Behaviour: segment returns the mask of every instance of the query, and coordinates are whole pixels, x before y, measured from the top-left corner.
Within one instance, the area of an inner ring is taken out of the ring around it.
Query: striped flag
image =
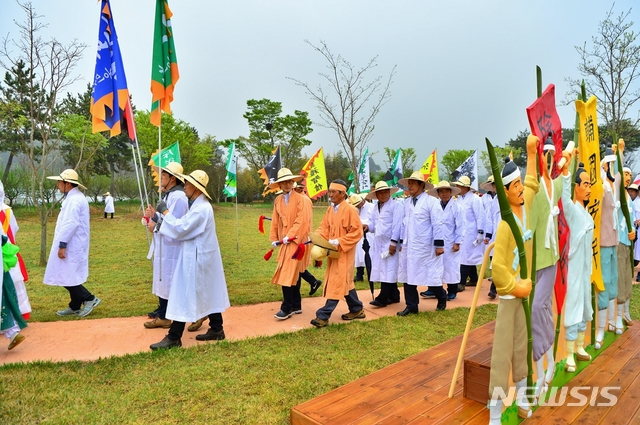
[[[150,118],[150,122],[159,127],[161,123],[161,112],[171,113],[171,107],[170,105],[174,98],[174,89],[175,85],[179,79],[179,74],[171,19],[173,15],[168,4],[168,0],[156,0],[156,7],[151,80],[152,104]]]
[[[92,118],[92,132],[96,132],[109,130],[111,138],[121,133],[121,110],[125,109],[129,99],[129,93],[115,26],[109,0],[102,0],[101,5],[97,52],[90,111]]]
[[[237,194],[237,159],[235,149],[235,143],[232,143],[228,150],[228,155],[226,164],[227,176],[226,174],[225,186],[223,190],[223,194],[230,197],[235,197]]]

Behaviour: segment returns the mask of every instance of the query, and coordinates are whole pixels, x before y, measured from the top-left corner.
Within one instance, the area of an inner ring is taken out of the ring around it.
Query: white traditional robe
[[[167,319],[175,320],[181,322],[193,322],[212,313],[220,313],[225,311],[230,305],[219,245],[217,240],[213,210],[214,209],[202,193],[193,203],[186,214],[181,218],[176,218],[170,213],[164,216],[164,220],[159,231],[162,235],[181,242],[181,248],[171,286],[166,315]]]
[[[463,220],[463,241],[460,252],[461,262],[462,265],[477,265],[481,264],[485,248],[484,241],[484,236],[482,236],[482,242],[474,244],[478,237],[479,231],[484,231],[485,213],[483,208],[481,199],[470,189],[465,195],[459,195],[457,199],[461,208]]]
[[[370,232],[367,232],[356,246],[355,267],[365,267],[365,253],[362,246],[365,237],[369,243],[370,248],[373,241],[373,236],[369,236]],[[367,225],[370,226],[373,218],[374,207],[376,208],[378,207],[369,202],[365,201],[362,207],[358,210],[359,212],[360,219],[363,225]]]
[[[107,213],[115,213],[114,202],[114,198],[110,195],[105,197],[105,207],[104,212]]]
[[[90,228],[89,223],[90,219],[89,206],[84,194],[76,187],[68,192],[62,202],[60,212],[57,219],[51,250],[42,283],[53,286],[77,286],[85,283],[88,277],[88,265],[90,238]],[[67,242],[66,259],[58,258],[59,242]]]
[[[371,247],[370,254],[372,265],[371,282],[380,282],[393,283],[397,282],[398,264],[398,253],[382,258],[383,253],[387,253],[392,240],[398,242],[401,237],[401,227],[403,216],[403,208],[402,204],[390,199],[382,205],[378,203],[374,205],[373,217],[369,227],[370,232],[373,233],[373,243]]]
[[[442,282],[448,284],[459,283],[460,279],[460,251],[453,252],[453,244],[461,244],[463,239],[463,229],[462,216],[459,207],[458,202],[452,198],[443,209],[440,199],[435,198],[438,207],[442,209],[442,224],[444,243],[444,253],[442,256],[443,269]]]
[[[593,312],[591,300],[592,241],[594,229],[593,219],[584,207],[571,199],[571,176],[563,176],[564,180],[562,198],[564,213],[570,229],[570,247],[567,277],[567,286],[565,302],[563,310],[564,324],[567,327],[583,322],[588,322],[592,320]]]
[[[443,268],[442,256],[436,256],[435,251],[436,247],[443,247],[443,232],[442,209],[437,199],[423,192],[417,199],[415,206],[412,197],[405,201],[405,209],[402,240],[402,250],[403,254],[399,267],[403,276],[406,270],[406,284],[418,286],[442,286]]]
[[[181,242],[159,234],[160,233],[153,233],[153,248],[154,252],[153,265],[153,274],[152,293],[157,296],[164,299],[168,299],[175,269],[180,251]],[[164,199],[172,216],[176,218],[181,218],[188,212],[188,200],[183,190],[178,189],[169,191]],[[159,213],[155,213],[157,218],[162,219]]]
[[[632,218],[634,221],[639,220],[640,220],[640,196],[637,196],[633,201],[635,214]],[[640,261],[640,237],[638,237],[635,242],[634,245],[634,260],[639,261]],[[634,226],[637,233],[638,229],[638,228]]]
[[[485,233],[485,238],[490,236],[489,243],[495,242],[495,234],[501,220],[500,209],[497,195],[492,197],[488,193],[482,196],[483,204],[485,215],[483,229]],[[493,251],[492,253],[489,255],[493,255]]]

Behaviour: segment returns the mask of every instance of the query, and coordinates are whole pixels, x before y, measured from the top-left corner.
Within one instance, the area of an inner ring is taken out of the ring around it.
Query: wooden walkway
[[[380,370],[292,408],[291,425],[305,425],[428,424],[488,424],[488,411],[484,404],[463,397],[462,370],[457,382],[455,395],[451,400],[447,397],[462,337],[460,336]],[[566,406],[574,399],[567,392],[567,404],[557,407],[543,406],[535,409],[533,417],[525,421],[526,424],[640,424],[640,321],[617,339],[589,365],[566,385],[569,389],[584,386],[594,387],[613,386],[621,389],[610,393],[618,397],[617,403],[611,407],[597,407],[598,401],[607,402],[605,398],[600,395],[592,401],[594,405],[578,406]],[[492,345],[495,321],[471,331],[464,358],[472,356]],[[580,391],[591,400],[591,388]]]

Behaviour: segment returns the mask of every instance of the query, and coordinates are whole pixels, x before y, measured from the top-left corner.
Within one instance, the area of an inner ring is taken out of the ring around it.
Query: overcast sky
[[[544,86],[555,83],[558,103],[568,90],[565,77],[577,78],[578,55],[574,46],[589,42],[613,3],[599,0],[566,1],[462,0],[387,0],[279,0],[263,1],[169,0],[181,78],[175,90],[174,115],[196,127],[201,135],[210,134],[220,140],[249,134],[244,114],[247,100],[267,98],[282,103],[285,114],[298,110],[308,111],[314,123],[321,122],[315,103],[286,76],[316,84],[323,82],[318,74],[326,65],[322,57],[303,42],[307,39],[316,44],[323,39],[333,51],[360,67],[377,54],[379,67],[370,76],[386,74],[397,65],[390,99],[378,115],[369,150],[380,152],[374,159],[381,166],[384,147],[416,148],[418,168],[435,147],[440,158],[449,149],[484,149],[484,137],[501,146],[528,126],[525,109],[536,99],[535,66],[542,66]],[[111,4],[130,91],[138,108],[149,109],[152,38],[155,0],[112,0]],[[94,70],[100,5],[96,0],[33,0],[36,10],[49,25],[44,34],[66,43],[75,38],[89,45],[77,70],[84,80],[74,87],[73,92],[83,91]],[[0,35],[18,36],[13,20],[23,21],[25,16],[13,0],[0,0]],[[335,133],[316,124],[309,137],[314,143],[303,152],[310,155],[322,146],[328,154],[341,149]],[[564,127],[571,127],[576,115],[573,106],[557,106]],[[615,5],[616,14],[638,5],[637,0],[618,0]],[[640,31],[640,7],[631,14],[636,32]]]

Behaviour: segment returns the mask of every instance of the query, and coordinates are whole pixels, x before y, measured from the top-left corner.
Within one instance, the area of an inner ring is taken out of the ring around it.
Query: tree
[[[640,98],[640,87],[637,81],[640,76],[640,45],[636,43],[637,35],[632,29],[634,22],[627,19],[631,13],[631,9],[614,17],[613,5],[604,20],[599,23],[597,33],[591,40],[591,46],[587,46],[587,41],[581,46],[575,46],[580,58],[578,69],[584,80],[587,93],[595,95],[597,99],[598,114],[602,117],[606,132],[600,134],[600,139],[607,144],[617,140],[617,136],[628,140],[628,131],[638,127],[640,117],[629,119],[628,114],[632,112],[631,108]],[[567,95],[571,101],[577,98],[580,91],[580,81],[568,78],[571,88]],[[624,124],[625,118],[630,125]],[[630,145],[627,150],[632,150]]]
[[[58,97],[68,87],[76,81],[78,77],[73,75],[74,70],[87,46],[75,40],[65,46],[53,37],[46,41],[39,35],[39,31],[46,26],[40,22],[41,16],[37,15],[31,2],[18,3],[26,14],[25,22],[20,23],[14,21],[19,30],[19,38],[15,39],[6,36],[0,44],[0,65],[10,73],[23,62],[28,75],[26,79],[26,92],[27,108],[15,115],[9,114],[9,121],[14,129],[28,129],[19,133],[21,150],[26,156],[25,164],[32,175],[30,194],[32,202],[38,208],[41,228],[40,265],[45,265],[47,257],[47,218],[51,207],[45,201],[47,196],[45,184],[46,179],[61,143],[56,125],[59,115],[57,108]],[[10,106],[3,97],[0,101],[0,110]],[[19,77],[14,73],[13,78]]]
[[[263,182],[259,178],[255,171],[249,168],[238,168],[237,177],[238,202],[245,203],[250,203],[261,198],[263,189]]]
[[[368,72],[377,67],[377,56],[373,57],[364,67],[357,68],[340,55],[334,55],[323,40],[318,47],[305,39],[306,43],[323,56],[327,63],[327,72],[318,73],[329,87],[319,86],[313,87],[308,83],[288,77],[299,86],[303,87],[308,95],[316,101],[322,122],[320,125],[336,131],[348,161],[350,170],[357,174],[360,159],[367,143],[372,137],[374,130],[374,121],[381,108],[390,98],[390,88],[396,69],[395,65],[386,77],[378,76],[368,79]]]
[[[513,139],[510,139],[505,146],[505,148],[513,149],[514,153],[514,162],[518,167],[525,168],[526,166],[526,149],[526,142],[528,137],[531,133],[529,129],[526,129],[519,132],[517,136]],[[574,129],[570,128],[562,128],[562,134],[563,144],[565,147],[568,142],[573,140],[574,136]],[[483,164],[486,166],[485,159],[485,155],[483,152],[482,157]],[[490,167],[486,169],[490,172]],[[517,150],[519,154],[515,154]]]
[[[0,85],[0,95],[2,100],[0,100],[0,150],[4,152],[10,152],[5,166],[2,180],[6,181],[9,175],[15,156],[21,152],[21,133],[24,137],[29,133],[30,129],[29,121],[19,119],[26,116],[29,109],[29,102],[28,98],[29,88],[29,82],[35,78],[30,70],[26,69],[26,63],[19,59],[9,72],[5,72],[4,85]]]
[[[308,112],[295,110],[293,115],[282,116],[282,104],[268,99],[256,100],[252,99],[247,101],[247,112],[242,116],[247,120],[250,132],[248,137],[241,137],[235,140],[238,151],[254,171],[264,167],[276,146],[280,146],[281,150],[282,166],[290,169],[295,172],[301,169],[304,164],[301,160],[301,152],[303,148],[310,145],[311,141],[305,137],[312,132],[312,123],[308,116]]]
[[[171,114],[162,113],[161,144],[163,149],[174,143],[179,141],[181,160],[181,164],[186,172],[190,172],[196,169],[202,169],[210,164],[213,147],[208,139],[201,140],[193,127],[188,123],[182,120],[176,118]],[[139,145],[141,150],[142,159],[144,163],[148,163],[152,155],[158,151],[158,128],[149,122],[150,113],[147,111],[137,111],[135,115]]]
[[[506,144],[505,147],[494,146],[495,153],[498,160],[500,162],[507,157],[512,153],[515,162],[516,158],[522,160],[522,148],[515,148]],[[482,151],[480,155],[480,160],[489,175],[493,174],[490,161],[489,156],[487,151]]]
[[[351,173],[349,163],[347,159],[341,151],[336,152],[338,153],[330,154],[330,153],[325,155],[325,168],[327,180],[328,185],[332,181],[337,179],[341,179],[348,183],[348,178]]]
[[[451,176],[454,171],[468,158],[473,154],[474,150],[457,149],[453,149],[446,152],[442,157],[439,165],[443,166],[444,176]]]
[[[402,168],[404,175],[411,175],[414,171],[414,166],[416,158],[415,148],[399,148],[401,152]],[[388,169],[390,167],[397,151],[391,148],[386,147],[384,148],[387,159],[386,161]]]
[[[89,175],[94,173],[107,175],[111,177],[110,186],[110,192],[117,194],[115,178],[118,172],[125,171],[131,171],[131,163],[132,157],[131,140],[125,131],[114,137],[110,137],[110,133],[107,131],[99,133],[103,136],[105,142],[101,144],[91,157],[86,162],[86,167],[83,174]],[[85,91],[74,96],[68,93],[66,98],[61,102],[61,110],[67,114],[73,114],[85,117],[90,124],[92,119],[90,111],[92,92],[92,88],[89,83]],[[67,163],[73,164],[73,149],[65,149],[65,158]]]

